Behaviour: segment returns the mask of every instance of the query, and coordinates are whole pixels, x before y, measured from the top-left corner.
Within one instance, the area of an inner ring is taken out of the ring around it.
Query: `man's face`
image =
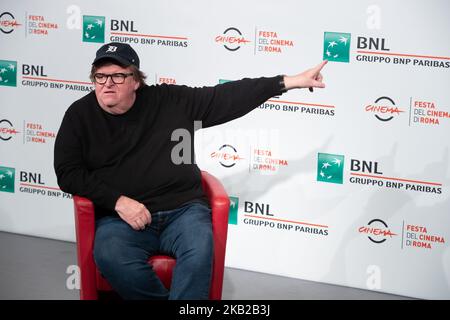
[[[131,76],[126,76],[124,83],[120,84],[116,84],[113,82],[111,77],[108,77],[106,83],[102,84],[95,83],[95,93],[100,106],[108,113],[117,114],[122,114],[129,110],[132,106],[135,100],[135,92],[139,87],[139,83]],[[119,73],[127,74],[132,72],[130,67],[124,68],[114,64],[107,64],[97,69],[96,73],[108,75]]]

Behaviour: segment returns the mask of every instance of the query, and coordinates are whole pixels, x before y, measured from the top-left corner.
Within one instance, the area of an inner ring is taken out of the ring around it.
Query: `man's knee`
[[[94,245],[94,258],[96,263],[99,267],[103,266],[107,266],[119,260],[121,256],[123,251],[126,251],[124,240],[125,235],[127,226],[118,221],[113,220],[99,225],[97,229],[95,234]]]
[[[93,253],[95,262],[99,270],[103,273],[112,268],[116,269],[116,266],[120,263],[122,247],[123,245],[121,240],[117,236],[113,236],[107,239],[101,238],[96,238],[94,244],[94,251]]]
[[[185,257],[189,258],[191,267],[195,269],[200,268],[207,266],[212,263],[214,251],[212,232],[211,233],[207,233],[197,238],[196,240],[189,243],[184,251]]]

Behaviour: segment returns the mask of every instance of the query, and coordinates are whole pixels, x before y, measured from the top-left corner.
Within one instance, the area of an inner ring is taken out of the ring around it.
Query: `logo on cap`
[[[117,48],[116,46],[112,46],[110,45],[107,50],[106,53],[109,52],[116,52]]]

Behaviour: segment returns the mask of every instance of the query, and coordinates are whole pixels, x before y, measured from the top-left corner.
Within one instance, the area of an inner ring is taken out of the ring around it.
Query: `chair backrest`
[[[93,204],[89,199],[78,196],[73,196],[74,204],[78,262],[80,269],[81,282],[80,293],[80,299],[85,300],[99,299],[98,291],[108,291],[113,289],[111,287],[101,275],[95,265],[93,257],[93,251],[95,232],[95,209]],[[214,254],[212,278],[210,293],[210,299],[215,300],[220,300],[222,296],[222,292],[224,269],[227,235],[228,226],[229,198],[223,186],[218,179],[206,172],[202,170],[202,184],[204,191],[210,202],[212,213],[212,217],[214,248]],[[160,255],[151,257],[149,261],[165,286],[169,289],[172,276],[172,272],[176,262],[172,257]]]

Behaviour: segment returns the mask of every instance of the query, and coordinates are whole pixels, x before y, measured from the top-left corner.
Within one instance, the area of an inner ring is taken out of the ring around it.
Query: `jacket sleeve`
[[[55,141],[54,156],[54,167],[58,183],[62,191],[75,195],[83,196],[88,198],[96,204],[107,209],[114,210],[116,201],[120,197],[121,193],[109,187],[102,181],[96,177],[94,173],[88,171],[83,160],[81,139],[77,133],[76,116],[75,116],[66,111]]]
[[[264,77],[251,79],[247,78],[240,80],[228,82],[211,87],[193,88],[185,86],[166,86],[169,95],[178,99],[180,104],[185,105],[188,116],[192,121],[197,120],[201,120],[204,128],[218,125],[243,116],[274,96],[283,94],[280,82],[282,76],[278,76],[268,78]]]

